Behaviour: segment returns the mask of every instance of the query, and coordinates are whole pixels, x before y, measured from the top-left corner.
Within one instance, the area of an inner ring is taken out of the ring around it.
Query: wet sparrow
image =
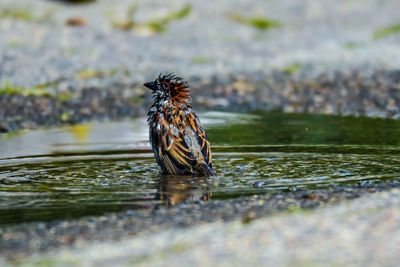
[[[152,91],[154,102],[148,113],[148,122],[150,129],[150,140],[161,174],[176,174],[180,175],[193,174],[208,176],[216,175],[212,165],[210,145],[207,139],[206,133],[192,107],[188,84],[182,79],[172,74],[164,75],[160,74],[156,80],[143,84]]]

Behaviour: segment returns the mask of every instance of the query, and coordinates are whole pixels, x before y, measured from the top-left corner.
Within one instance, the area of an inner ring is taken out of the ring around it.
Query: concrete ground
[[[368,195],[358,199],[310,211],[294,210],[250,221],[238,220],[228,223],[220,222],[197,226],[187,229],[172,229],[153,234],[124,239],[118,242],[110,242],[94,243],[78,249],[67,249],[52,251],[43,255],[34,255],[16,265],[23,266],[82,266],[169,266],[173,265],[186,266],[241,266],[248,265],[293,266],[398,266],[400,258],[400,189]]]

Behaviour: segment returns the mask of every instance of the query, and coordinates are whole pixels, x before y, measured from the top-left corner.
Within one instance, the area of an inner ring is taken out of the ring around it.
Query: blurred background
[[[199,109],[236,110],[274,109],[316,113],[369,115],[381,117],[397,117],[398,93],[387,92],[388,85],[396,92],[400,54],[398,47],[400,26],[397,14],[400,2],[395,0],[354,0],[322,1],[300,0],[293,1],[259,0],[184,1],[126,0],[112,1],[102,0],[90,1],[2,0],[0,6],[0,130],[5,133],[16,129],[63,123],[75,123],[97,118],[103,119],[142,115],[147,112],[142,107],[150,103],[148,93],[140,84],[153,79],[161,72],[174,72],[191,82],[196,105]],[[11,99],[4,94],[21,94]],[[358,93],[365,89],[372,89],[370,93]],[[371,93],[380,100],[369,99]],[[24,106],[19,103],[31,103]]]

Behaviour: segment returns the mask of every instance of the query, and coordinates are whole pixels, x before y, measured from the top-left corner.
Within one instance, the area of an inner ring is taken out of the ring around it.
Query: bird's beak
[[[148,83],[144,83],[143,85],[148,88],[154,91],[157,89],[155,83],[153,82],[146,82]]]

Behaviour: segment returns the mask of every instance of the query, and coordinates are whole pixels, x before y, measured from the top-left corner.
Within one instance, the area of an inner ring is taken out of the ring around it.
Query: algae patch
[[[62,0],[62,1],[72,4],[84,4],[96,2],[96,0]]]
[[[115,69],[113,69],[105,71],[94,69],[89,68],[87,69],[82,69],[77,72],[76,71],[75,77],[78,79],[83,79],[98,78],[102,78],[109,77],[115,75],[118,71]]]
[[[177,11],[172,12],[164,17],[152,20],[144,24],[145,25],[155,32],[163,32],[167,30],[168,28],[168,24],[173,21],[182,19],[188,16],[191,12],[191,6],[186,4],[183,8]]]
[[[162,260],[173,254],[178,254],[190,249],[193,247],[193,244],[188,243],[184,242],[175,242],[175,243],[171,245],[171,247],[154,252],[156,253],[140,255],[135,256],[130,259],[130,264],[134,265],[147,263],[148,264],[153,262],[156,261]]]
[[[378,40],[386,37],[391,35],[400,33],[400,22],[390,26],[379,29],[374,32],[372,37],[374,40]]]
[[[356,49],[361,47],[365,44],[363,44],[359,42],[346,42],[344,45],[345,48],[350,49]]]
[[[3,94],[13,95],[12,94],[27,96],[35,96],[52,97],[61,102],[70,100],[72,97],[70,93],[66,92],[65,92],[58,94],[49,91],[48,88],[51,86],[56,86],[58,82],[56,81],[48,83],[40,84],[30,87],[17,86],[12,84],[9,81],[5,80],[0,87],[0,95]]]
[[[229,13],[228,12],[227,17],[233,21],[246,25],[251,26],[257,29],[262,30],[268,30],[273,28],[277,28],[281,27],[281,23],[278,21],[267,17],[261,16],[255,16],[247,17],[237,13]]]
[[[151,34],[160,33],[167,31],[170,23],[173,21],[182,19],[190,15],[192,9],[191,5],[187,4],[182,8],[176,11],[173,11],[163,17],[153,19],[146,22],[139,22],[135,19],[135,15],[137,11],[138,7],[135,5],[131,5],[128,9],[125,21],[116,21],[112,22],[112,26],[117,29],[128,31],[133,30],[137,32],[147,32]]]
[[[194,64],[200,65],[212,63],[214,62],[214,59],[206,57],[195,57],[191,59],[191,62]]]
[[[310,212],[310,210],[309,209],[305,209],[298,206],[299,205],[291,204],[293,205],[289,205],[286,210],[286,213],[293,214],[306,214]]]
[[[30,95],[39,96],[51,96],[51,92],[46,91],[44,87],[39,85],[28,88],[20,86],[16,86],[7,81],[5,81],[1,87],[0,85],[0,94],[18,94],[26,96],[32,96]]]
[[[49,21],[54,11],[54,10],[50,9],[46,10],[40,14],[34,14],[31,9],[27,8],[3,8],[5,9],[0,9],[0,19],[10,19],[23,21],[30,22],[42,22]]]
[[[284,71],[282,72],[289,75],[294,74],[301,70],[302,66],[303,68],[302,64],[298,63],[295,63],[288,65],[284,67],[282,71]]]

